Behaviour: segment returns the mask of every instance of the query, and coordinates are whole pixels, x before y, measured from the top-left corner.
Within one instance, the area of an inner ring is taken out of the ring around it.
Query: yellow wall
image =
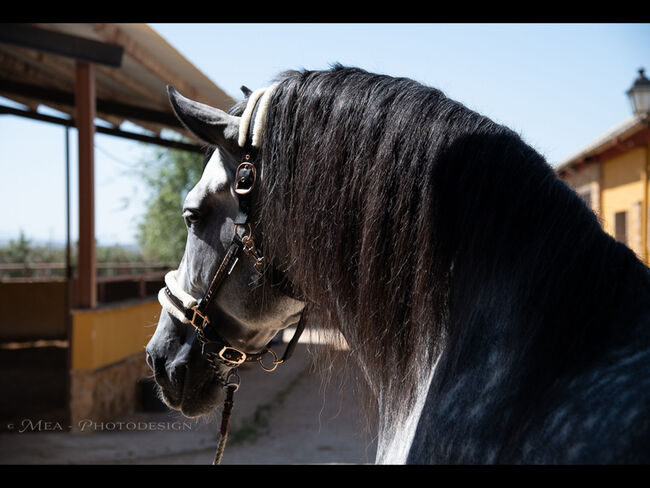
[[[93,370],[123,360],[135,354],[144,354],[144,348],[154,332],[161,309],[156,298],[149,301],[127,304],[118,304],[114,306],[99,309],[87,310],[72,310],[72,370]]]
[[[66,339],[66,315],[65,302],[66,282],[61,280],[57,281],[27,281],[0,282],[0,341],[23,341],[43,339]]]
[[[623,154],[601,163],[601,216],[604,228],[609,234],[614,235],[614,216],[616,212],[627,211],[627,245],[638,254],[642,258],[641,232],[642,226],[642,214],[637,206],[639,201],[643,205],[644,173],[644,167],[646,163],[646,147],[637,147]]]

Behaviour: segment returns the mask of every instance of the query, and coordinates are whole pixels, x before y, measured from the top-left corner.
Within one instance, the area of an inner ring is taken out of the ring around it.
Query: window
[[[614,235],[615,239],[623,243],[627,243],[627,212],[625,211],[615,213],[614,226]]]

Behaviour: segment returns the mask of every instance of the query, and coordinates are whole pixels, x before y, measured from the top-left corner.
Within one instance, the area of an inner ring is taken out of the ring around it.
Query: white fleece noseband
[[[172,270],[165,275],[164,280],[166,285],[174,296],[181,300],[183,305],[187,310],[197,305],[197,300],[182,289],[178,283],[176,277],[178,270]],[[158,295],[158,299],[162,307],[175,318],[184,323],[190,323],[189,321],[181,311],[173,305],[165,292],[165,288],[160,288]]]

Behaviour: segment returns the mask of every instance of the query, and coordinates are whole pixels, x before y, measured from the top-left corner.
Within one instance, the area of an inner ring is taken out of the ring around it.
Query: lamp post
[[[650,112],[650,81],[644,74],[644,68],[639,68],[639,75],[631,87],[627,92],[628,97],[629,97],[634,114],[639,115]]]

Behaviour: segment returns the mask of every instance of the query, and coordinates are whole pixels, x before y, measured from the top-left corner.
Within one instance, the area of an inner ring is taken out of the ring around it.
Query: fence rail
[[[40,262],[38,263],[0,263],[0,270],[6,270],[23,269],[27,268],[32,269],[65,269],[65,263],[57,262],[52,263]],[[153,263],[131,262],[119,262],[114,263],[97,263],[96,267],[99,269],[105,269],[112,268],[121,269],[133,267],[142,268],[170,268],[171,265],[167,263]]]
[[[66,269],[65,263],[57,262],[52,263],[40,262],[38,263],[0,263],[0,279],[19,277],[49,277],[59,275],[63,276]],[[114,263],[108,263],[97,263],[96,267],[98,277],[105,276],[136,274],[159,271],[166,271],[174,267],[167,263],[118,262]],[[72,265],[71,267],[73,274],[77,266]]]
[[[119,301],[134,298],[141,298],[155,295],[164,282],[164,274],[174,266],[164,263],[156,263],[123,262],[119,263],[97,263],[97,295],[98,303],[105,303]],[[59,263],[0,263],[0,282],[7,283],[60,281],[65,278],[66,264],[58,262]],[[71,286],[76,288],[76,281],[73,266]]]

